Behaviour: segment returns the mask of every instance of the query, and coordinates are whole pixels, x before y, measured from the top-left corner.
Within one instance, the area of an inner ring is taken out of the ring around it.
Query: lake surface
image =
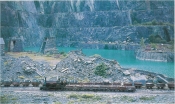
[[[134,51],[115,50],[111,50],[97,49],[82,49],[83,53],[88,56],[91,56],[95,54],[98,54],[105,58],[114,60],[118,61],[121,66],[121,67],[126,68],[135,68],[141,70],[145,70],[157,73],[163,74],[169,77],[174,77],[174,63],[166,62],[159,62],[149,61],[145,61],[139,60],[135,58]],[[58,47],[58,49],[59,51],[68,52],[72,50],[76,50],[78,48],[70,48]],[[35,47],[33,48],[23,48],[27,51],[31,51],[38,52],[39,50],[39,48]]]

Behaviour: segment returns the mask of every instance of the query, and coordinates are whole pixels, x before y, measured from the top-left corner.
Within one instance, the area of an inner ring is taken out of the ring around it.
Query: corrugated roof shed
[[[0,44],[5,44],[5,43],[3,39],[4,38],[0,38]]]

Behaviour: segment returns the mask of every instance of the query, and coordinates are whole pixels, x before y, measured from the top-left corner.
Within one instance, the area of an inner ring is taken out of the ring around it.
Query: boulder
[[[28,66],[24,68],[24,72],[27,73],[32,73],[36,71],[36,69],[32,67]]]
[[[139,82],[143,84],[144,86],[147,80],[146,76],[144,75],[139,75],[137,76],[131,76],[131,80],[134,82]]]
[[[130,74],[129,70],[126,70],[122,72],[124,73],[122,74],[126,75],[130,75]]]

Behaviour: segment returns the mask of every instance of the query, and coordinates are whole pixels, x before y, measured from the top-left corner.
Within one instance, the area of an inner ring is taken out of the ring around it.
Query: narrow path
[[[166,90],[158,89],[160,90],[152,89],[136,89],[136,91],[134,92],[110,92],[104,91],[106,92],[100,91],[95,92],[93,91],[42,91],[38,88],[40,87],[1,87],[1,91],[4,92],[9,92],[7,91],[12,92],[10,91],[15,92],[39,92],[37,93],[42,92],[68,92],[66,93],[70,92],[83,93],[90,93],[105,94],[117,94],[115,93],[119,94],[130,95],[135,95],[140,94],[145,95],[146,93],[146,95],[150,94],[150,95],[165,94],[174,96],[175,90],[171,90],[165,89]]]

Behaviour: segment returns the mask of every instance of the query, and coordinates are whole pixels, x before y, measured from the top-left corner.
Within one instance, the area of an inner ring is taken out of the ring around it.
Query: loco
[[[3,85],[6,87],[10,87],[10,86],[12,83],[12,81],[3,81]]]

